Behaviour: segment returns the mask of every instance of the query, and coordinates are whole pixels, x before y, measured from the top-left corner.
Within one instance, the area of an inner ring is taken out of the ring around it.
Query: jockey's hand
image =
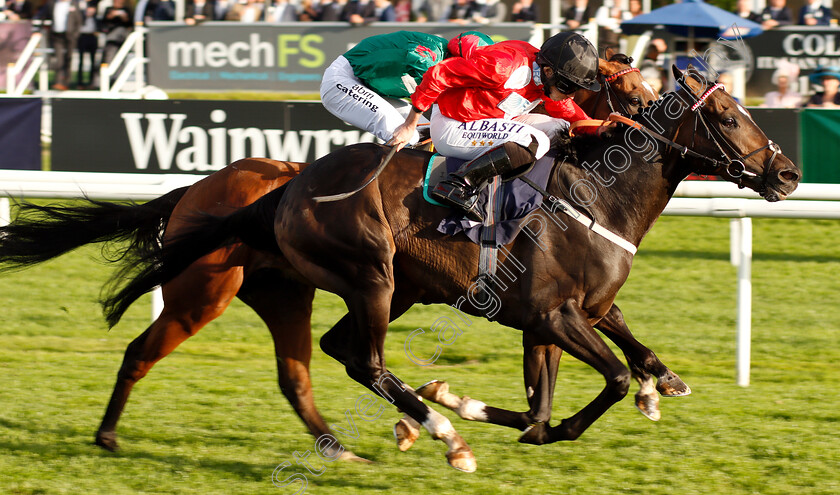
[[[417,126],[409,123],[402,123],[393,133],[393,138],[387,143],[390,145],[396,146],[398,151],[402,149],[411,139],[414,135]]]

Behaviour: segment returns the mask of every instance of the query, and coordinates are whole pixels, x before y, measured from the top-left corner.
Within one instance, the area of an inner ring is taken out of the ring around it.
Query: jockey
[[[568,128],[570,122],[589,118],[572,99],[573,93],[580,88],[597,91],[598,56],[594,47],[582,35],[572,32],[564,32],[549,38],[539,50],[526,42],[513,40],[501,42],[475,51],[470,58],[452,58],[434,66],[426,74],[412,97],[412,109],[403,124],[395,130],[391,144],[401,147],[412,138],[421,113],[436,103],[431,116],[431,136],[436,149],[443,155],[470,160],[434,189],[431,194],[439,202],[462,209],[470,220],[481,221],[484,216],[476,204],[479,190],[495,176],[504,174],[509,177],[514,170],[522,172],[548,151],[550,138],[559,131]],[[528,114],[541,102],[545,103],[547,115]],[[597,132],[594,128],[584,128],[582,132]]]
[[[321,101],[326,109],[335,116],[373,134],[384,141],[392,139],[392,131],[403,122],[410,109],[410,104],[400,99],[410,97],[428,69],[446,58],[448,48],[452,56],[469,56],[476,47],[492,44],[492,40],[484,34],[473,31],[464,33],[449,41],[439,36],[419,32],[399,31],[392,33],[369,37],[338,58],[325,70],[320,89]],[[419,134],[414,130],[408,137],[407,142],[412,145],[419,141]]]

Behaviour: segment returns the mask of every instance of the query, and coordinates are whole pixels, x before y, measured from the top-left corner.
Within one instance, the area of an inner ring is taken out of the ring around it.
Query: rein
[[[722,88],[722,84],[715,84],[701,95],[689,109],[695,114],[694,133],[692,137],[692,144],[696,134],[698,121],[703,124],[709,138],[721,154],[720,159],[696,152],[689,147],[675,142],[651,130],[640,123],[613,112],[607,120],[618,122],[638,130],[678,151],[681,157],[689,156],[708,162],[716,169],[722,169],[729,178],[741,188],[745,187],[743,183],[743,177],[758,177],[755,173],[747,171],[744,162],[751,157],[764,150],[769,149],[774,153],[764,166],[761,176],[761,185],[765,186],[769,172],[776,157],[781,151],[780,147],[771,140],[765,145],[743,155],[739,154],[723,136],[709,124],[705,116],[698,110],[702,107],[708,97],[715,91]],[[720,144],[722,141],[737,158],[733,160]],[[684,76],[677,82],[686,87]],[[587,125],[586,120],[583,125]]]

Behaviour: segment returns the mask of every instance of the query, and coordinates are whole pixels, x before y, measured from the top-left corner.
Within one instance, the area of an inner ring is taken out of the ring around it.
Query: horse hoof
[[[437,403],[441,397],[449,392],[449,387],[448,383],[444,381],[433,380],[417,388],[416,392],[422,397],[433,402]]]
[[[401,419],[395,424],[393,432],[397,442],[398,449],[403,452],[411,448],[419,437],[420,433],[419,429],[414,428],[409,422],[404,419]]]
[[[100,447],[111,452],[115,452],[119,450],[119,446],[116,440],[116,432],[98,432],[95,441],[95,445]]]
[[[682,381],[679,376],[669,370],[664,376],[658,378],[656,388],[663,397],[674,397],[687,396],[692,392],[689,386]]]
[[[661,413],[659,409],[659,405],[658,396],[654,393],[647,395],[637,393],[635,396],[635,404],[637,408],[644,416],[653,421],[658,421],[661,417]]]
[[[467,450],[460,450],[447,452],[446,455],[448,463],[454,468],[463,472],[471,473],[476,471],[477,466],[475,458],[472,452],[467,447]]]
[[[360,457],[348,450],[346,450],[337,458],[342,461],[351,462],[356,462],[360,463],[373,464],[373,462],[367,459]]]
[[[547,443],[549,427],[548,423],[540,422],[528,426],[518,440],[521,443],[536,445],[542,445]]]

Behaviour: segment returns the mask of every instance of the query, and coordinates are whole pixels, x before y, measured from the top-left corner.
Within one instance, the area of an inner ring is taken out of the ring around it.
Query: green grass
[[[836,390],[840,377],[840,325],[833,313],[840,305],[840,223],[831,221],[755,220],[752,383],[747,389],[735,385],[735,270],[728,262],[728,220],[664,217],[646,239],[618,302],[635,334],[692,387],[692,396],[661,400],[662,420],[654,424],[636,412],[630,397],[615,405],[578,440],[539,447],[519,444],[517,431],[449,418],[476,452],[479,468],[473,475],[456,472],[444,463],[445,446],[424,435],[408,453],[396,450],[390,428],[399,415],[390,408],[376,421],[357,421],[358,440],[339,436],[349,448],[376,464],[330,463],[319,477],[309,475],[309,493],[501,493],[840,494],[840,399]],[[313,440],[277,389],[271,341],[259,320],[240,302],[160,363],[136,387],[118,429],[123,450],[115,455],[91,445],[127,344],[149,324],[149,300],[141,300],[114,331],[105,331],[95,300],[109,270],[91,259],[98,253],[93,246],[31,270],[0,277],[4,319],[0,332],[0,493],[22,494],[49,493],[292,493],[271,484],[272,470],[283,461],[294,462],[293,452],[313,451]],[[433,378],[449,380],[453,390],[503,408],[524,409],[519,332],[476,321],[444,353],[436,365],[423,369],[406,360],[402,345],[410,330],[429,327],[445,307],[418,307],[392,325],[387,343],[389,368],[415,387]],[[342,367],[316,349],[312,363],[315,399],[329,423],[346,425],[344,414],[366,390],[345,376]],[[604,381],[595,371],[567,356],[561,362],[554,412],[554,422],[579,410],[600,391]],[[336,297],[322,293],[316,298],[314,342],[345,310]]]

